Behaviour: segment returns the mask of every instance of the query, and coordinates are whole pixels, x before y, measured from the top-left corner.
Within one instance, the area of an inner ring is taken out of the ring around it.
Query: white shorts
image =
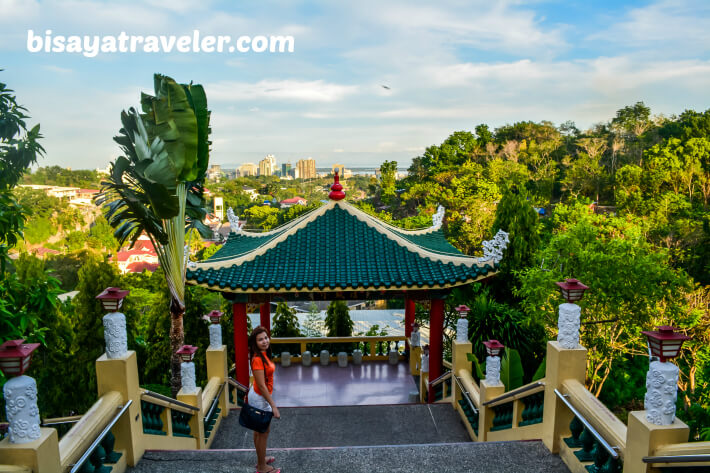
[[[248,397],[248,404],[258,409],[265,411],[272,412],[272,406],[267,402],[265,398],[255,392],[253,385],[249,388]]]

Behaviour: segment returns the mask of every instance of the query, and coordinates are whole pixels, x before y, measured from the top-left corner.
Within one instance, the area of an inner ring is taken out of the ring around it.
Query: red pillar
[[[241,302],[237,302],[232,304],[233,310],[234,344],[235,348],[235,364],[236,370],[235,377],[238,382],[245,386],[249,386],[249,366],[248,353],[247,318],[246,303]]]
[[[271,336],[270,329],[270,302],[265,302],[260,305],[260,325],[266,329],[269,336]]]
[[[408,339],[411,336],[412,328],[415,318],[415,301],[411,299],[405,299],[405,335]]]
[[[443,358],[443,340],[444,318],[444,299],[432,299],[430,306],[430,339],[429,344],[430,348],[429,363],[429,381],[434,381],[442,374]],[[429,404],[434,402],[434,395],[433,390],[430,390],[428,400]]]

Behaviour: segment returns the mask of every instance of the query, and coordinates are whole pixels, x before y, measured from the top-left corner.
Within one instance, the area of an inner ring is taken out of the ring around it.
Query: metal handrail
[[[149,390],[144,390],[142,394],[171,403],[184,408],[189,409],[193,411],[199,411],[199,408],[191,405],[163,395]]]
[[[434,380],[428,383],[430,387],[436,386],[437,385],[445,381],[450,377],[451,377],[452,373],[451,371],[450,371],[443,374]]]
[[[545,385],[545,383],[541,381],[536,381],[538,382],[531,383],[527,385],[505,393],[495,398],[482,403],[485,406],[517,395],[539,387]]]
[[[567,398],[569,396],[561,393],[557,388],[554,392],[572,412],[584,425],[596,439],[614,459],[618,459],[619,455],[618,450],[621,450],[616,446],[612,447],[594,428],[570,402]]]
[[[459,387],[462,393],[475,414],[478,414],[478,411],[471,400],[468,391],[465,391],[464,387],[461,382],[458,376],[454,375],[454,379]]]
[[[230,384],[238,389],[243,392],[248,392],[248,387],[245,386],[237,381],[233,378],[229,377],[228,380],[229,384]]]
[[[210,408],[205,419],[206,420],[210,419],[215,408],[225,387],[227,383],[223,383],[220,387],[217,393],[212,401]]]
[[[76,463],[71,467],[70,473],[76,473],[83,464],[93,452],[96,447],[105,437],[123,414],[130,406],[132,404],[132,400],[128,400],[126,404],[122,407],[119,413],[115,415],[109,423],[97,437],[88,448]]]
[[[692,455],[676,455],[654,456],[643,457],[642,459],[644,463],[681,463],[704,462],[710,462],[710,454],[696,454]]]

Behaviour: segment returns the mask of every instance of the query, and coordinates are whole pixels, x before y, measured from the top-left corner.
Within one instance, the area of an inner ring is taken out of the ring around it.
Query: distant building
[[[345,178],[345,166],[342,164],[336,164],[332,166],[332,173],[335,174],[336,170],[338,173],[340,178]]]
[[[281,171],[281,175],[282,177],[286,177],[292,175],[292,166],[290,162],[286,163],[283,163],[282,166]]]
[[[147,270],[153,272],[159,267],[159,262],[157,254],[153,245],[149,238],[145,235],[141,235],[132,249],[128,250],[118,251],[113,260],[117,263],[119,270],[122,274],[129,273],[139,273]]]
[[[221,166],[217,164],[211,165],[207,172],[207,178],[208,180],[217,181],[221,179],[222,175]]]
[[[240,166],[239,167],[239,173],[240,177],[252,176],[256,176],[258,171],[258,167],[254,164],[252,163],[245,163]]]
[[[272,155],[267,155],[264,159],[259,162],[259,176],[270,176],[274,174],[276,167],[275,157]]]
[[[316,177],[316,165],[315,160],[311,158],[306,158],[308,159],[298,160],[296,168],[298,172],[298,177],[304,179],[311,179]]]
[[[213,203],[213,212],[216,218],[218,218],[221,222],[224,218],[224,205],[223,198],[221,197],[215,197]]]
[[[258,194],[256,190],[256,189],[247,186],[243,186],[242,189],[250,198],[253,201],[257,199],[258,198]]]
[[[31,251],[30,252],[34,253],[35,256],[41,259],[45,259],[47,255],[57,255],[61,254],[60,252],[56,250],[43,247],[38,247],[34,249],[29,250]]]
[[[300,205],[304,206],[308,204],[307,203],[306,199],[297,196],[293,198],[287,199],[280,201],[280,204],[282,208],[289,208],[295,205]]]

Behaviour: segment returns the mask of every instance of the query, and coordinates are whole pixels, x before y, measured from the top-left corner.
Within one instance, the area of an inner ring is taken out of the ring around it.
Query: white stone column
[[[428,373],[429,371],[429,355],[425,353],[423,353],[421,357],[421,372],[424,373]]]
[[[6,405],[6,413],[9,424],[8,432],[11,443],[19,444],[33,441],[39,439],[41,435],[40,426],[40,418],[37,403],[37,388],[35,380],[28,376],[24,375],[12,378],[5,383],[3,389]]]
[[[220,324],[209,324],[209,337],[210,341],[209,348],[217,349],[222,346],[222,329]]]
[[[579,339],[580,321],[581,309],[578,305],[570,303],[564,303],[559,306],[558,331],[558,335],[557,340],[561,347],[565,349],[576,349],[580,348]]]
[[[103,316],[104,333],[106,354],[108,359],[115,359],[124,357],[127,353],[127,339],[126,322],[124,314],[119,312],[113,312]]]
[[[675,364],[668,362],[653,361],[650,364],[646,382],[647,392],[645,396],[644,405],[646,412],[646,418],[648,422],[658,425],[671,425],[675,419],[675,415],[677,394],[677,386],[679,374],[679,369]]]
[[[182,391],[186,394],[191,394],[197,391],[196,381],[195,364],[192,362],[182,362],[181,365]]]
[[[467,318],[461,317],[457,320],[456,335],[456,342],[468,342],[468,322]]]
[[[486,359],[486,376],[485,380],[488,385],[494,386],[502,384],[500,377],[501,365],[501,361],[500,357],[496,356],[488,356]]]

